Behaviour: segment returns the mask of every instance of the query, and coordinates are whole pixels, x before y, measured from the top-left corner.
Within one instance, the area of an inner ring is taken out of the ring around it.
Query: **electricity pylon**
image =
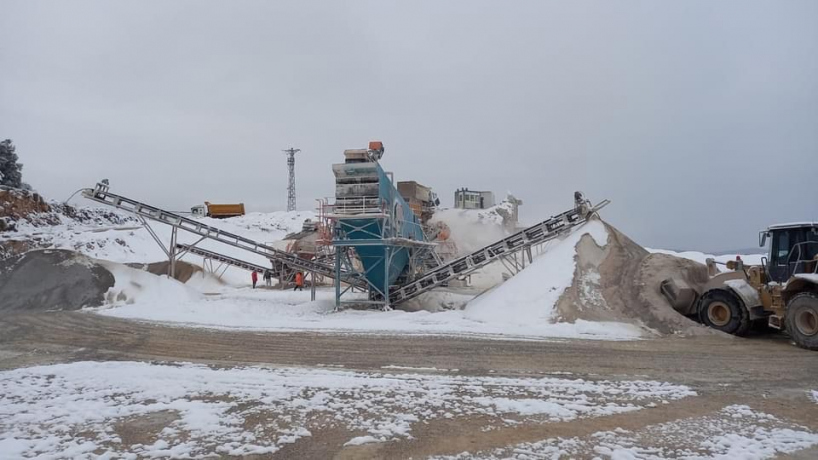
[[[301,150],[299,149],[290,148],[283,150],[287,156],[287,162],[289,178],[288,179],[288,190],[287,211],[296,211],[296,199],[295,176],[295,154]]]

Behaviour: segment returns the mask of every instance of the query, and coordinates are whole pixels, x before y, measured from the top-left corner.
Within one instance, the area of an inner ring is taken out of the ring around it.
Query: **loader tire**
[[[785,326],[787,331],[797,346],[811,350],[818,350],[818,295],[813,293],[805,292],[795,296],[788,302],[785,320]]]
[[[729,291],[722,289],[715,289],[705,293],[700,300],[698,312],[700,321],[707,326],[733,335],[742,336],[746,335],[749,330],[752,323],[749,318],[749,313],[739,298]]]

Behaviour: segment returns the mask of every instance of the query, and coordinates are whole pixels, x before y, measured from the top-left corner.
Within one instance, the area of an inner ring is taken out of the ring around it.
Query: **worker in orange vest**
[[[295,278],[295,284],[294,291],[299,290],[303,291],[303,287],[304,279],[303,273],[299,271],[299,272],[296,273]]]

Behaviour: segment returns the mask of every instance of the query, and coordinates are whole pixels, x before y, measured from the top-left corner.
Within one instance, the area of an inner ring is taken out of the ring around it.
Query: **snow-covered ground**
[[[226,290],[216,295],[203,296],[175,281],[164,277],[157,277],[161,285],[154,284],[140,295],[135,288],[120,296],[123,300],[110,304],[114,307],[98,310],[102,314],[118,317],[197,325],[220,328],[243,328],[259,330],[316,330],[367,333],[384,333],[397,332],[423,334],[476,335],[509,338],[582,338],[616,340],[637,339],[647,332],[634,325],[625,323],[578,321],[570,323],[554,321],[554,307],[562,292],[571,284],[575,268],[575,246],[583,234],[591,234],[600,246],[607,244],[607,231],[601,222],[595,220],[557,242],[528,268],[512,279],[466,305],[464,309],[437,312],[423,311],[412,312],[396,311],[351,310],[335,311],[333,290],[319,289],[316,302],[309,302],[309,292],[236,289]],[[115,291],[135,285],[142,287],[143,281],[128,281],[129,272],[119,269]],[[459,296],[455,293],[439,290],[430,294],[425,301],[431,303]],[[470,297],[461,295],[460,303],[465,303]]]
[[[551,423],[637,411],[657,404],[696,395],[689,387],[654,381],[595,381],[553,377],[531,378],[477,377],[455,375],[370,373],[323,369],[263,368],[212,369],[201,365],[183,364],[161,365],[133,362],[79,362],[0,372],[0,459],[36,456],[40,458],[139,458],[163,456],[241,455],[269,453],[323,429],[341,428],[350,431],[349,445],[412,438],[413,426],[433,420],[480,416],[497,426],[525,423]],[[159,420],[153,443],[129,443],[124,440],[123,425]]]
[[[642,336],[642,330],[627,324],[580,321],[573,323],[526,322],[523,318],[500,322],[471,317],[470,309],[435,312],[424,311],[410,312],[396,310],[386,312],[348,309],[335,312],[334,293],[331,289],[318,289],[316,302],[310,302],[310,293],[245,288],[217,294],[186,299],[196,293],[187,294],[175,289],[162,290],[169,293],[167,301],[152,295],[145,301],[140,300],[114,308],[95,310],[99,314],[123,318],[139,319],[221,329],[234,328],[253,330],[289,330],[328,331],[370,334],[385,334],[398,332],[408,334],[478,336],[489,338],[518,339],[583,338],[587,339],[620,340],[636,339]],[[177,283],[166,278],[167,283]],[[445,292],[434,295],[446,296]]]
[[[537,458],[559,459],[568,458],[593,458],[617,460],[663,460],[668,459],[691,460],[728,460],[732,459],[757,460],[773,458],[781,454],[793,453],[818,444],[818,435],[805,428],[779,419],[769,414],[756,411],[747,406],[731,405],[714,414],[651,425],[632,431],[620,428],[610,431],[597,432],[585,437],[567,438],[553,438],[533,443],[524,443],[488,452],[465,452],[459,455],[435,457],[439,460],[492,459],[516,459],[525,460]]]
[[[319,369],[254,367],[217,369],[187,363],[81,362],[28,368],[0,372],[0,459],[35,458],[137,458],[269,454],[326,430],[347,430],[347,446],[412,438],[418,426],[431,421],[475,417],[486,422],[485,430],[528,424],[549,424],[648,410],[697,394],[689,386],[640,380],[577,380],[566,375],[523,378],[465,376],[456,369],[386,365],[378,372],[343,371],[335,362]],[[199,327],[253,330],[300,330],[371,334],[463,335],[502,339],[552,340],[556,338],[634,340],[651,332],[631,324],[607,322],[554,322],[555,303],[573,280],[577,242],[587,234],[601,247],[608,242],[607,230],[596,221],[548,245],[546,251],[517,276],[472,300],[473,291],[435,290],[426,300],[433,304],[465,305],[464,309],[430,312],[351,310],[334,311],[334,291],[322,287],[311,302],[310,293],[250,288],[247,272],[230,269],[225,286],[208,274],[198,274],[186,283],[127,267],[122,263],[163,261],[166,256],[142,227],[86,225],[68,220],[55,227],[22,227],[16,232],[3,234],[2,238],[39,238],[57,248],[73,249],[98,259],[117,279],[108,293],[106,305],[89,313]],[[734,405],[715,413],[625,430],[600,431],[587,436],[545,439],[490,451],[466,452],[450,458],[474,458],[729,459],[733,458],[764,459],[818,445],[818,433],[745,406]],[[299,231],[305,218],[315,218],[311,212],[256,214],[225,220],[205,220],[210,224],[261,242],[277,244],[288,233]],[[241,250],[206,242],[202,246],[264,265],[267,261]],[[157,428],[143,439],[129,438],[133,426]],[[708,254],[653,250],[704,262]],[[481,279],[497,279],[501,273],[498,264]],[[154,228],[167,242],[170,230],[158,224]],[[806,394],[818,404],[818,390]],[[195,241],[181,233],[181,242]]]

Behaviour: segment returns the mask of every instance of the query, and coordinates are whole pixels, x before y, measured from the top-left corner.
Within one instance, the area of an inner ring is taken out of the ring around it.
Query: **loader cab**
[[[770,280],[781,283],[786,281],[795,274],[804,273],[816,273],[818,262],[818,222],[783,224],[771,226],[760,233],[759,238],[760,246],[765,246],[769,238],[769,254],[765,269]]]

